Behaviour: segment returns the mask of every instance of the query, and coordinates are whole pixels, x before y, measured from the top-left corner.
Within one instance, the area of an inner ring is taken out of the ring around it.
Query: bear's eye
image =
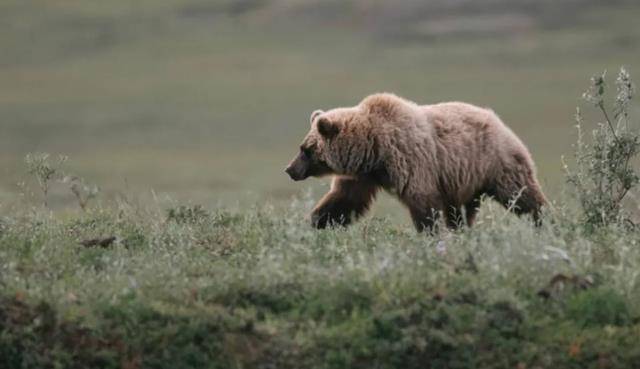
[[[313,152],[311,148],[307,147],[300,146],[300,150],[305,157],[310,159],[311,157],[312,159]]]

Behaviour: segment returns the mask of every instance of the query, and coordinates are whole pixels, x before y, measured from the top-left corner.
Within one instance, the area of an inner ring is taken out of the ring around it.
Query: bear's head
[[[318,177],[334,174],[345,175],[359,175],[368,168],[373,159],[374,149],[375,144],[371,134],[371,123],[366,112],[359,106],[347,108],[339,108],[328,111],[316,110],[310,116],[311,128],[301,144],[298,155],[290,162],[285,171],[295,181],[303,180],[311,176]]]

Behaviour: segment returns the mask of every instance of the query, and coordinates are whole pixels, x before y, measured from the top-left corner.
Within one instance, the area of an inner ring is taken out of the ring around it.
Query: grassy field
[[[577,188],[565,184],[560,156],[571,155],[576,140],[573,117],[590,75],[626,65],[632,74],[640,70],[640,5],[619,0],[606,7],[597,1],[490,1],[479,6],[471,1],[407,1],[398,6],[358,0],[344,1],[252,0],[203,2],[194,0],[81,2],[6,0],[0,7],[0,369],[35,368],[518,368],[633,368],[640,361],[640,232],[622,222],[595,229],[588,225],[574,197]],[[370,216],[348,229],[313,231],[305,217],[327,184],[325,179],[293,184],[282,171],[308,129],[308,116],[314,109],[356,104],[365,94],[389,90],[422,103],[462,100],[494,108],[531,149],[550,203],[540,229],[487,201],[474,228],[417,235],[403,209],[385,195]],[[45,198],[24,161],[30,151],[69,155],[59,177],[80,176],[84,182],[54,181]],[[70,184],[98,185],[101,190],[84,211],[78,208]],[[593,109],[584,108],[588,130],[597,119]],[[637,103],[629,109],[635,123],[640,111]],[[632,200],[626,206],[638,218]]]
[[[489,205],[477,227],[458,233],[442,232],[439,237],[427,237],[379,218],[369,219],[347,230],[315,231],[301,220],[313,201],[302,198],[286,209],[259,207],[238,212],[208,211],[195,207],[175,207],[166,212],[151,208],[140,208],[123,202],[75,216],[53,216],[47,212],[28,212],[1,219],[0,248],[2,296],[0,306],[0,356],[5,368],[385,368],[629,368],[639,362],[640,316],[640,249],[637,232],[614,227],[586,236],[575,212],[559,207],[549,213],[541,229]],[[105,242],[83,242],[97,238]]]

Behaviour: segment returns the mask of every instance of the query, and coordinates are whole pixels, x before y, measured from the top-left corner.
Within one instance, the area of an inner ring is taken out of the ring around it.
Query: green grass
[[[395,225],[382,218],[370,218],[346,230],[315,231],[303,219],[312,202],[303,198],[286,209],[266,206],[237,212],[182,206],[168,212],[119,202],[84,213],[53,214],[43,210],[21,211],[2,219],[0,238],[0,282],[2,289],[0,308],[0,358],[12,368],[50,367],[283,368],[473,368],[553,367],[558,368],[628,368],[640,360],[637,342],[640,337],[640,250],[637,231],[610,228],[592,235],[583,234],[573,211],[558,207],[550,212],[540,230],[488,203],[476,227],[457,233],[443,232],[437,237],[416,234],[409,225]],[[538,294],[558,272],[594,281],[585,291],[570,283],[552,286],[547,300]],[[81,246],[79,241],[116,235],[117,241],[106,248]]]

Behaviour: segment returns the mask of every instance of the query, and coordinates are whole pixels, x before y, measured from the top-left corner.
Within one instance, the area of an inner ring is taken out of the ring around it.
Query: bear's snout
[[[289,165],[285,170],[285,172],[289,175],[291,179],[295,181],[299,181],[304,179],[307,177],[300,170],[296,170],[295,166]]]
[[[297,181],[303,180],[307,178],[308,166],[309,166],[306,160],[299,155],[285,168],[285,172],[289,175],[292,180]]]
[[[299,180],[296,172],[292,166],[290,165],[286,167],[284,171],[289,175],[291,179],[295,181]]]

